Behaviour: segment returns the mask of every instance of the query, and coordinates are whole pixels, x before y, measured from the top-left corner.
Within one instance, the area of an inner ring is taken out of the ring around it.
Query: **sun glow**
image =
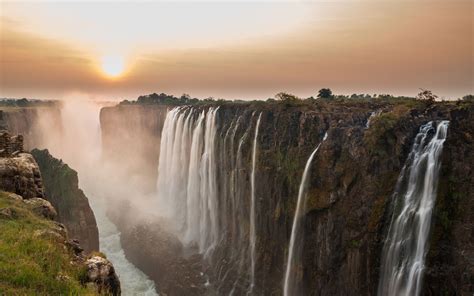
[[[104,73],[109,77],[114,78],[119,77],[124,71],[125,66],[124,65],[124,61],[123,57],[119,56],[111,55],[106,55],[108,56],[103,56],[101,60],[101,68]]]

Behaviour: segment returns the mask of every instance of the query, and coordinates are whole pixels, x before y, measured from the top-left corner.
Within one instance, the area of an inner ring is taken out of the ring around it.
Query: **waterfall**
[[[285,296],[294,295],[298,295],[295,280],[295,266],[297,263],[295,251],[296,237],[297,236],[302,223],[301,218],[304,212],[305,205],[306,201],[306,194],[308,179],[310,168],[312,161],[320,147],[323,141],[327,140],[327,133],[325,133],[323,140],[318,145],[311,154],[306,163],[300,185],[299,190],[296,209],[293,221],[288,254],[286,269],[284,280],[284,288],[283,286]]]
[[[383,248],[381,272],[377,295],[419,295],[421,290],[425,259],[428,248],[428,241],[431,223],[431,219],[436,197],[441,154],[444,142],[447,136],[448,121],[441,121],[435,129],[433,122],[429,122],[421,127],[416,137],[411,151],[399,177],[393,197],[392,216],[387,238]]]
[[[379,116],[382,112],[382,110],[379,110],[371,112],[369,117],[368,118],[366,123],[366,127],[364,128],[368,129],[370,126],[371,120],[375,117]]]
[[[218,127],[216,120],[218,108],[203,109],[192,107],[178,107],[168,111],[164,124],[161,140],[157,184],[157,209],[172,225],[172,230],[187,247],[196,247],[197,251],[212,262],[216,268],[215,283],[211,284],[218,294],[233,294],[254,293],[256,262],[256,177],[258,150],[258,138],[261,119],[261,113],[256,119],[256,112],[235,115],[228,125]],[[251,123],[244,126],[244,122]],[[212,260],[217,259],[217,263]]]
[[[251,183],[251,198],[250,221],[250,238],[251,268],[251,280],[250,291],[251,293],[255,284],[255,256],[256,256],[255,252],[256,236],[255,213],[255,172],[256,164],[257,142],[259,128],[261,117],[261,113],[260,113],[255,127],[255,131],[253,145],[252,160]]]
[[[210,108],[206,111],[198,112],[192,108],[173,108],[166,116],[161,139],[157,186],[159,208],[165,212],[168,218],[172,218],[175,223],[175,229],[183,241],[189,244],[195,244],[199,249],[200,253],[207,255],[216,247],[219,236],[217,179],[216,156],[216,140],[217,128],[215,119],[218,108]]]

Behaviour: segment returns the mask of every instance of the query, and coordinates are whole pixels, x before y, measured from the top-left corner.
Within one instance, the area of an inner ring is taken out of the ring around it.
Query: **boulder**
[[[51,203],[44,199],[40,198],[33,198],[25,200],[24,201],[33,212],[38,215],[45,218],[53,220],[57,217],[57,213],[53,206],[52,207]]]
[[[94,256],[86,261],[87,269],[87,281],[95,283],[98,293],[110,294],[115,296],[116,295],[120,295],[121,293],[120,283],[118,277],[112,264],[109,260],[99,256]]]
[[[12,157],[0,157],[0,190],[11,192],[20,195],[25,199],[37,197],[44,197],[42,181],[40,171],[38,166],[31,154],[25,153],[20,153]]]

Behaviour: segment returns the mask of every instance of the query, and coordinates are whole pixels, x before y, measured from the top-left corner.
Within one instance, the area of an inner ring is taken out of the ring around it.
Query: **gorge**
[[[473,157],[474,103],[467,101],[429,103],[412,99],[321,100],[240,102],[214,101],[185,104],[178,102],[145,104],[140,102],[113,104],[66,102],[46,106],[22,108],[2,108],[0,122],[13,133],[24,135],[26,149],[47,148],[52,155],[61,158],[78,172],[79,185],[89,199],[97,221],[100,247],[116,266],[124,295],[250,295],[385,295],[402,293],[402,288],[385,289],[396,275],[392,265],[400,266],[400,257],[407,253],[424,260],[423,277],[419,269],[416,295],[468,294],[473,292],[473,178],[472,171]],[[401,205],[412,206],[426,214],[425,218],[414,224],[411,216],[397,216]],[[412,241],[423,240],[415,250],[393,250],[390,244],[408,238]],[[114,247],[107,247],[108,235],[114,236]],[[109,233],[104,227],[117,228]]]

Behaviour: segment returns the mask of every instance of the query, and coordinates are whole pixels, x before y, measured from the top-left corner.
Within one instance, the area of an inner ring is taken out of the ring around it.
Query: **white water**
[[[308,159],[304,170],[299,189],[297,204],[293,221],[288,254],[285,273],[283,291],[284,289],[284,296],[297,295],[297,292],[295,293],[298,287],[296,287],[295,279],[296,275],[295,266],[297,264],[295,250],[296,238],[298,234],[299,230],[301,226],[301,218],[303,214],[306,201],[307,185],[307,181],[312,161],[320,147],[323,142],[320,142]],[[327,140],[327,132],[324,136],[323,141]]]
[[[439,170],[441,165],[440,158],[447,133],[449,121],[443,121],[438,124],[434,135],[435,128],[432,122],[422,126],[416,137],[411,151],[399,178],[393,198],[393,212],[389,230],[382,254],[382,264],[378,292],[379,296],[414,295],[419,295],[421,291],[425,260],[428,249],[428,241],[430,230],[432,214],[436,199]]]
[[[255,284],[255,275],[256,245],[256,236],[255,213],[255,171],[256,165],[257,143],[258,135],[261,117],[262,114],[260,113],[256,124],[253,145],[252,160],[251,183],[251,198],[250,221],[250,240],[251,266],[251,278],[250,293],[251,293]]]
[[[212,262],[218,268],[216,281],[210,284],[217,294],[254,294],[256,259],[256,172],[258,152],[258,135],[260,124],[260,117],[254,121],[254,113],[235,116],[228,126],[218,129],[216,121],[218,109],[211,108],[203,111],[192,107],[170,109],[166,117],[162,134],[158,168],[156,212],[165,213],[164,217],[174,226],[173,230],[184,244],[189,247],[195,246],[197,251],[210,261],[214,260],[214,252],[219,246],[223,246],[217,254],[220,262]],[[247,163],[245,152],[250,146],[251,152],[251,162]],[[243,125],[244,120],[255,124]],[[253,139],[249,137],[254,130]]]
[[[379,116],[382,112],[382,110],[376,110],[378,111],[374,111],[370,113],[370,115],[367,120],[366,124],[366,128],[367,130],[370,126],[371,120],[375,117]]]
[[[215,122],[217,109],[211,108],[206,111],[196,112],[191,108],[175,108],[168,112],[166,117],[161,140],[157,185],[158,199],[158,207],[165,210],[166,216],[176,222],[176,231],[184,242],[190,245],[197,245],[200,253],[209,256],[218,241],[219,233],[217,185],[216,156],[216,138],[217,128]]]
[[[86,189],[84,189],[85,195],[89,197],[90,204],[94,211],[99,231],[99,241],[101,250],[113,264],[116,271],[119,277],[121,285],[122,295],[151,296],[158,295],[155,289],[153,281],[148,278],[145,274],[128,261],[122,248],[120,240],[121,233],[117,228],[108,218],[105,212],[107,200],[93,194]]]

